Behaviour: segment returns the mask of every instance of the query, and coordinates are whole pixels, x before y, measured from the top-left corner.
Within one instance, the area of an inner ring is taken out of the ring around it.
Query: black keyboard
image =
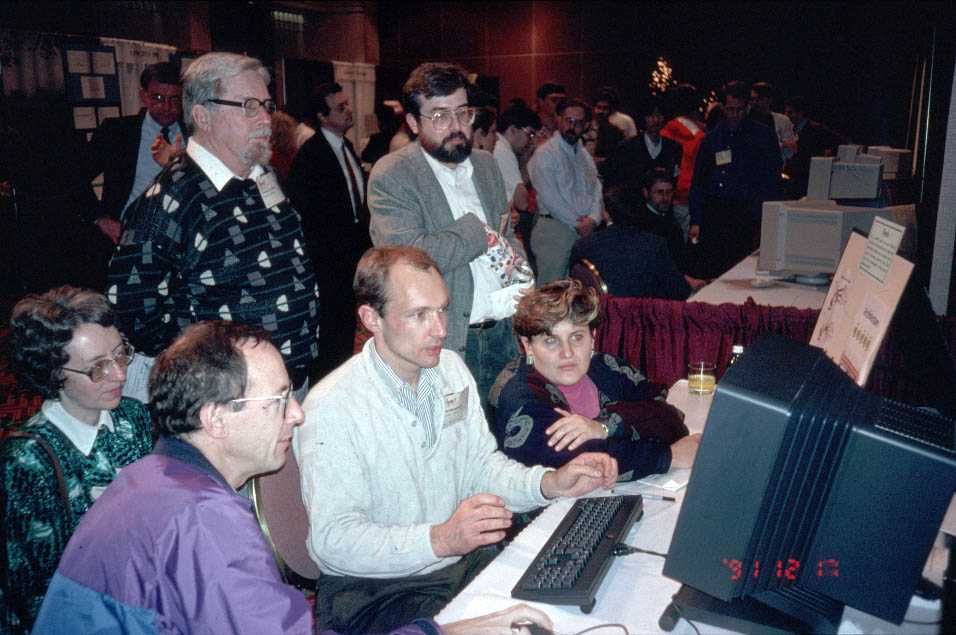
[[[512,590],[512,598],[551,604],[578,605],[584,613],[590,613],[594,606],[596,593],[611,563],[613,547],[624,540],[631,527],[643,514],[642,497],[638,495],[578,499],[568,512]]]

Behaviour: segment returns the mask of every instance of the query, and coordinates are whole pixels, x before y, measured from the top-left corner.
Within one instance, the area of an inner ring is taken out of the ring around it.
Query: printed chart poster
[[[882,339],[882,335],[886,330],[892,317],[892,311],[882,301],[868,293],[864,298],[863,307],[857,315],[841,357],[839,365],[852,379],[858,383],[859,377],[868,375],[871,365]]]
[[[810,344],[821,349],[861,387],[865,385],[900,298],[913,269],[913,264],[897,255],[890,255],[882,266],[872,267],[874,259],[866,257],[869,241],[861,234],[854,232],[851,236],[834,276],[811,339]],[[864,272],[864,260],[869,271]],[[874,270],[879,271],[879,275],[873,276]],[[877,278],[883,278],[882,284]]]

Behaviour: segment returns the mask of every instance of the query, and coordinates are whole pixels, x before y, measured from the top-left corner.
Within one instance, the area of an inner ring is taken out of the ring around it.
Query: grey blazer
[[[486,251],[486,236],[483,223],[471,213],[455,220],[436,176],[426,161],[420,145],[417,141],[381,158],[375,165],[369,178],[367,199],[370,213],[370,235],[374,245],[399,244],[410,245],[423,249],[437,262],[448,287],[451,302],[445,346],[464,356],[473,295],[473,278],[468,263]],[[498,229],[502,214],[508,213],[508,202],[502,177],[493,156],[486,151],[472,150],[473,180],[490,228]],[[518,253],[525,254],[509,223],[505,237]]]

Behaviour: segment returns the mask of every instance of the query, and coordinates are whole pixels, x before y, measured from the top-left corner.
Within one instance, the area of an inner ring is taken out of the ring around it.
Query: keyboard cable
[[[637,553],[642,553],[667,559],[666,558],[668,554],[627,545],[626,543],[617,543],[612,549],[611,554],[617,557],[631,555]]]

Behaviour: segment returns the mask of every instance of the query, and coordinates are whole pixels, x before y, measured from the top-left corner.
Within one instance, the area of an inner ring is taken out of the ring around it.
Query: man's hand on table
[[[600,487],[611,488],[618,478],[618,468],[616,460],[604,453],[582,453],[557,470],[547,472],[542,479],[540,488],[543,495],[549,499],[560,497],[577,497],[588,493]]]
[[[481,546],[497,543],[505,537],[505,530],[511,526],[512,513],[506,508],[502,499],[495,495],[482,493],[470,497],[461,502],[451,517],[444,523],[433,525],[430,529],[431,546],[436,556],[443,557],[467,554]]]
[[[671,468],[691,468],[693,464],[700,443],[701,437],[701,433],[694,433],[677,441],[670,446],[672,454],[671,464]]]
[[[544,612],[524,604],[519,604],[504,610],[475,618],[458,621],[441,626],[447,635],[513,635],[517,634],[526,635],[531,632],[526,626],[532,623],[549,631],[553,632],[555,626]]]

